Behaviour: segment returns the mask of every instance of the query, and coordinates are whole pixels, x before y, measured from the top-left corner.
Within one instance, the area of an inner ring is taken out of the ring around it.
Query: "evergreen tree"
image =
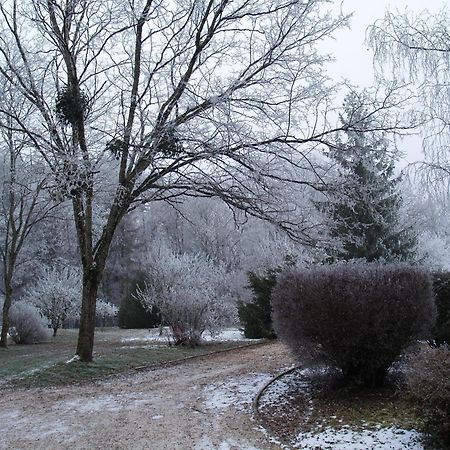
[[[133,280],[127,294],[121,302],[118,314],[118,324],[120,328],[140,329],[141,328],[155,328],[161,324],[161,318],[156,308],[154,308],[150,311],[146,310],[139,300],[136,297],[138,290],[145,288],[145,274],[141,273]]]
[[[251,302],[247,303],[240,302],[238,306],[238,312],[240,321],[243,327],[244,335],[246,338],[253,339],[265,338],[272,339],[276,337],[273,329],[271,316],[272,310],[270,299],[273,290],[276,284],[278,274],[281,269],[270,269],[264,274],[259,276],[253,272],[248,272],[249,287],[253,293],[253,298]]]
[[[345,139],[339,140],[335,146],[329,148],[327,155],[333,163],[337,175],[327,191],[327,201],[316,202],[316,207],[324,213],[327,219],[328,233],[334,243],[329,250],[330,260],[348,260],[362,257],[368,261],[383,259],[387,261],[398,260],[411,260],[415,255],[416,237],[412,230],[403,228],[399,222],[399,215],[402,199],[399,189],[400,178],[394,175],[396,153],[390,150],[385,132],[376,131],[378,126],[368,113],[368,98],[366,94],[352,93],[346,97],[344,104],[344,112],[339,119],[346,128]]]

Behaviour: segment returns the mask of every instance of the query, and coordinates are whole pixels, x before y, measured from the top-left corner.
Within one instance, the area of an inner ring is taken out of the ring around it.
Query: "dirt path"
[[[166,450],[185,449],[202,450],[265,450],[280,449],[279,445],[272,443],[258,427],[252,416],[252,401],[258,390],[270,377],[293,363],[286,349],[280,343],[274,342],[195,359],[177,365],[136,373],[102,382],[53,389],[5,390],[0,393],[0,449],[138,449]]]

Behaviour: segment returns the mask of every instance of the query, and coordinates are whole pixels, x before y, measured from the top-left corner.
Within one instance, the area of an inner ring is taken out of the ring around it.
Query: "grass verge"
[[[170,347],[166,344],[161,342],[149,343],[142,335],[141,329],[138,339],[133,338],[133,330],[108,329],[97,333],[94,361],[90,364],[77,361],[66,363],[73,356],[77,337],[76,330],[61,330],[60,335],[50,342],[28,346],[13,345],[6,349],[0,349],[0,378],[2,382],[0,388],[22,388],[56,386],[102,379],[138,368],[157,366],[161,364],[179,361],[186,358],[205,355],[229,349],[241,347],[248,344],[238,341],[234,342],[208,343],[196,348],[183,347]]]

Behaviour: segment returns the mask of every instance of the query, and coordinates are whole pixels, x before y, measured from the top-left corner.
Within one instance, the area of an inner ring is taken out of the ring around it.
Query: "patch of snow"
[[[423,450],[420,433],[391,427],[392,428],[381,428],[374,430],[353,430],[349,428],[336,429],[328,428],[321,432],[317,433],[302,433],[297,436],[293,443],[293,448],[305,449],[309,449],[318,447],[322,450],[347,450],[351,448],[353,450],[403,450],[407,449],[414,450]]]
[[[66,361],[66,364],[69,364],[80,360],[80,359],[79,355],[74,355],[72,358]]]
[[[201,440],[195,444],[193,450],[232,450],[236,449],[243,450],[263,450],[240,440],[238,441],[234,439],[228,439],[219,443],[216,446],[214,443],[208,436],[202,436]]]
[[[120,349],[128,349],[126,350],[133,349],[160,349],[164,347],[160,344],[147,344],[145,345],[135,345],[125,346],[121,346]]]
[[[227,328],[218,333],[213,336],[208,332],[205,332],[202,337],[203,340],[208,342],[215,341],[213,342],[234,341],[251,341],[251,339],[245,338],[243,333],[244,332],[237,328]]]
[[[60,423],[54,422],[51,424],[41,424],[34,426],[29,429],[29,433],[34,437],[40,439],[45,438],[52,435],[67,435],[68,431],[69,431],[69,427]]]
[[[20,411],[16,410],[8,410],[4,411],[0,411],[0,423],[2,423],[8,420],[12,420],[17,419],[20,417]]]
[[[74,410],[79,413],[83,413],[98,412],[106,410],[111,411],[118,411],[122,409],[122,405],[112,396],[103,396],[99,397],[95,397],[61,401],[53,405],[53,409],[61,410],[62,409],[67,411]]]
[[[151,418],[153,420],[160,420],[164,418],[164,416],[160,415],[156,415]]]
[[[254,373],[243,377],[235,378],[225,382],[206,386],[203,391],[205,397],[204,404],[208,409],[223,410],[232,406],[240,410],[248,410],[258,392],[271,377],[269,374]]]
[[[303,391],[306,395],[309,391],[309,383],[298,375],[299,371],[294,371],[276,380],[268,386],[261,396],[259,406],[262,410],[266,407],[285,402],[286,398],[293,398],[293,395],[301,391]],[[300,374],[304,373],[300,370]]]
[[[263,426],[260,426],[253,429],[262,432],[268,441],[279,446],[281,450],[289,450],[289,447],[286,445],[282,443],[268,432]]]

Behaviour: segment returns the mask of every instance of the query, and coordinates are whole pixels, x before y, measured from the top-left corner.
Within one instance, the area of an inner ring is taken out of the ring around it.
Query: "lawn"
[[[145,367],[155,366],[165,363],[172,362],[195,356],[199,356],[248,344],[247,342],[240,340],[209,341],[197,348],[169,346],[167,340],[159,337],[156,330],[124,330],[116,328],[97,329],[95,343],[94,362],[88,364],[77,361],[70,363],[66,363],[74,356],[78,330],[59,330],[56,337],[45,343],[30,345],[12,345],[7,349],[0,349],[0,388],[9,387],[39,387],[66,384],[104,378],[113,375]],[[237,333],[223,333],[223,339],[239,339]]]

